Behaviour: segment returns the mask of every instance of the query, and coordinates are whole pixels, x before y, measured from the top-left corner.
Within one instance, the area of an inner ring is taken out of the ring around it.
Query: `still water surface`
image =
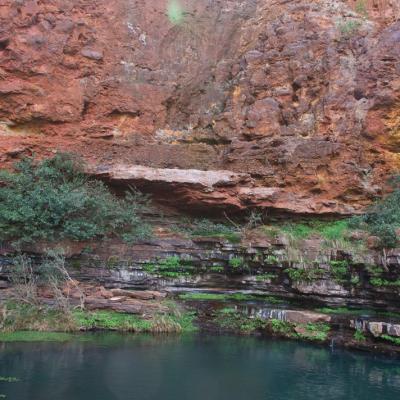
[[[90,336],[90,340],[79,340],[66,343],[14,343],[0,344],[0,376],[17,377],[19,382],[0,382],[0,394],[6,395],[7,400],[211,400],[302,400],[306,399],[387,400],[400,399],[400,361],[362,354],[322,348],[295,342],[278,341],[249,338],[193,336],[188,337],[123,336],[111,334]]]

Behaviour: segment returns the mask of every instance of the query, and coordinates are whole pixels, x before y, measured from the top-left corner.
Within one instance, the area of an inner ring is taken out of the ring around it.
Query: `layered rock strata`
[[[192,171],[228,171],[232,174],[247,174],[252,183],[243,190],[241,182],[234,184],[228,195],[225,187],[214,187],[211,200],[195,187],[186,185],[185,195],[176,197],[176,208],[184,206],[188,197],[190,206],[213,207],[234,203],[235,208],[260,207],[294,212],[347,214],[360,210],[385,191],[385,177],[399,165],[400,35],[399,8],[396,1],[278,0],[273,2],[261,0],[238,1],[179,0],[173,11],[168,0],[84,0],[28,0],[24,1],[4,0],[0,6],[0,164],[9,168],[17,158],[34,153],[45,158],[60,150],[77,152],[93,167],[106,167],[112,176],[118,170],[145,167],[161,170],[159,179],[171,192],[177,186],[168,179],[169,170],[175,169],[190,177]],[[145,181],[150,192],[158,192],[151,179]]]

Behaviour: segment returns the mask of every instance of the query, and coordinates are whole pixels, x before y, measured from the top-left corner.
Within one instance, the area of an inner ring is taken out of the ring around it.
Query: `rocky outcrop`
[[[309,239],[297,244],[297,251],[292,244],[280,239],[269,239],[264,236],[255,236],[233,243],[222,237],[196,237],[190,238],[164,233],[162,237],[131,245],[110,240],[106,243],[86,243],[73,253],[69,251],[68,270],[73,279],[96,286],[104,286],[109,290],[108,297],[120,297],[127,299],[147,300],[149,296],[155,298],[153,291],[181,292],[195,290],[225,293],[232,291],[277,296],[288,300],[320,306],[344,306],[383,309],[397,312],[400,308],[400,281],[399,270],[400,258],[398,250],[392,250],[383,261],[380,253],[373,250],[364,250],[363,254],[352,254],[343,250],[330,249],[318,242],[311,245]],[[10,260],[4,255],[0,260],[0,283],[8,279]],[[386,270],[379,264],[385,261]],[[85,248],[91,248],[90,252],[86,252]],[[123,290],[130,290],[129,295]],[[339,265],[339,270],[334,269]]]
[[[132,185],[139,190],[151,193],[153,198],[165,205],[175,207],[178,203],[181,210],[190,211],[200,210],[209,211],[210,206],[213,210],[238,211],[245,210],[250,207],[257,208],[271,208],[277,211],[288,213],[315,214],[341,214],[348,215],[356,212],[354,208],[336,201],[330,201],[320,202],[313,199],[305,198],[301,195],[278,187],[261,187],[257,185],[257,181],[248,173],[236,173],[225,170],[210,170],[206,171],[191,169],[167,169],[138,166],[117,165],[89,170],[90,174],[114,184],[125,186]]]
[[[350,327],[359,331],[364,332],[371,334],[375,337],[379,337],[385,334],[389,335],[393,337],[400,337],[400,325],[387,322],[375,321],[364,319],[355,319],[350,321]]]
[[[83,307],[88,310],[108,310],[122,313],[137,314],[147,316],[166,311],[167,307],[159,301],[166,297],[166,293],[144,290],[140,291],[116,289],[108,290],[102,286],[74,281],[69,281],[64,287],[61,292],[64,297],[62,301],[67,302],[76,307]],[[37,300],[41,303],[53,306],[60,302],[60,293],[47,287],[39,287],[37,291]],[[6,289],[0,287],[0,303],[12,299],[19,299],[15,295],[14,286]]]
[[[400,33],[399,8],[396,1],[282,0],[268,2],[257,0],[243,2],[196,0],[177,1],[181,8],[171,14],[168,0],[69,1],[5,0],[0,6],[0,164],[9,167],[18,157],[34,153],[46,157],[59,150],[78,152],[94,167],[131,169],[140,166],[165,170],[163,184],[171,191],[177,187],[168,180],[169,170],[175,169],[190,177],[190,170],[217,171],[250,175],[253,184],[244,188],[238,182],[228,195],[225,187],[213,189],[211,201],[194,187],[185,186],[184,195],[176,197],[176,207],[183,207],[188,198],[191,206],[212,207],[233,202],[235,208],[258,207],[302,213],[351,213],[361,209],[384,190],[385,176],[399,164],[399,37]],[[153,193],[160,193],[149,179],[146,188]]]

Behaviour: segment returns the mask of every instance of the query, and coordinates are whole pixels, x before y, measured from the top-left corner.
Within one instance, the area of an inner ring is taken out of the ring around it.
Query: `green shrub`
[[[336,281],[343,282],[347,276],[349,272],[349,262],[346,260],[333,260],[329,262],[330,266],[331,272]]]
[[[229,260],[229,266],[230,266],[234,269],[238,269],[242,267],[243,267],[244,262],[243,258],[239,257],[234,257]]]
[[[101,181],[88,179],[84,174],[80,163],[72,156],[67,154],[58,154],[53,158],[36,163],[33,158],[27,158],[18,163],[14,173],[2,171],[0,175],[0,240],[22,242],[33,242],[38,240],[55,241],[66,238],[79,241],[102,237],[117,232],[126,240],[131,240],[148,234],[148,228],[140,219],[139,212],[145,205],[145,200],[143,196],[135,192],[127,192],[124,198],[116,198]]]
[[[384,286],[384,280],[380,278],[371,278],[370,281],[371,285],[379,287]]]
[[[353,220],[353,224],[366,229],[373,235],[379,237],[382,248],[393,248],[397,246],[399,242],[397,237],[396,230],[400,228],[400,177],[396,177],[395,179],[392,179],[391,183],[393,187],[393,192],[373,205],[364,215]]]
[[[328,324],[324,323],[309,323],[305,324],[300,324],[297,326],[302,327],[305,329],[303,333],[297,333],[297,336],[301,338],[309,340],[324,341],[328,338],[329,330],[330,332],[330,327]]]
[[[366,266],[367,271],[368,271],[371,276],[378,277],[382,275],[384,271],[380,266],[370,264]]]
[[[268,321],[268,322],[273,332],[285,335],[291,335],[293,331],[293,326],[291,323],[284,321],[276,319],[272,319]]]
[[[231,308],[223,308],[225,309],[218,310],[214,319],[214,323],[220,328],[239,333],[246,334],[250,334],[256,331],[264,329],[266,325],[266,321],[256,317],[250,317],[242,311]]]

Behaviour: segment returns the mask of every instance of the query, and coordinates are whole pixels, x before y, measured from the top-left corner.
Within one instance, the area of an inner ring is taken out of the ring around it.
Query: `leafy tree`
[[[83,172],[82,161],[71,155],[62,153],[57,155],[53,158],[38,162],[31,158],[25,158],[16,165],[16,172],[0,171],[0,240],[13,241],[17,243],[32,242],[37,240],[56,241],[66,238],[79,241],[102,237],[118,233],[126,240],[132,240],[145,236],[148,232],[148,227],[141,221],[140,212],[146,204],[146,199],[140,194],[133,191],[127,192],[123,198],[116,198],[102,182],[88,178]]]

